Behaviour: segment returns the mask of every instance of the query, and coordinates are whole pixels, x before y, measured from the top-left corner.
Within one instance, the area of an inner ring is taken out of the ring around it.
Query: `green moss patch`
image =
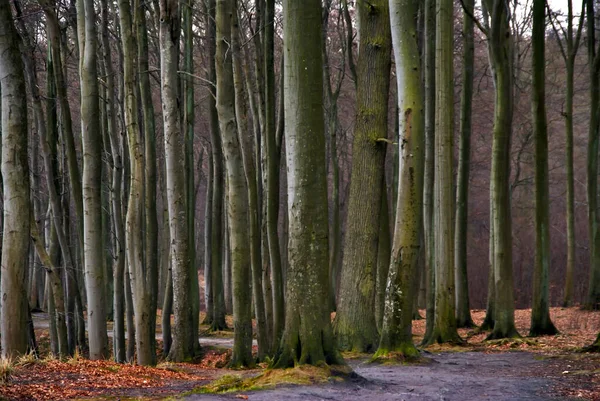
[[[244,378],[242,375],[226,375],[208,384],[195,389],[192,393],[210,394],[214,394],[258,390],[272,388],[279,385],[309,385],[320,384],[335,381],[341,381],[350,376],[352,372],[351,368],[344,366],[320,366],[302,365],[294,368],[284,369],[269,369],[257,376]]]

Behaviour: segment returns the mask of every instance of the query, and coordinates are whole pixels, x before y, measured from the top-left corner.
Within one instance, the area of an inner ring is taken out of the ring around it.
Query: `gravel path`
[[[563,399],[552,395],[553,387],[562,379],[558,376],[543,376],[548,370],[548,361],[536,360],[532,354],[523,352],[513,352],[498,354],[489,354],[474,352],[446,353],[428,356],[433,360],[427,365],[395,366],[350,363],[361,378],[342,383],[314,386],[286,386],[271,390],[242,393],[254,401],[268,401],[275,400],[296,401],[329,400],[338,401],[357,400],[368,401],[433,400],[440,401],[487,400],[502,401],[515,400],[534,401]],[[226,395],[193,395],[184,399],[188,401],[202,400],[215,401],[240,399],[239,394]]]

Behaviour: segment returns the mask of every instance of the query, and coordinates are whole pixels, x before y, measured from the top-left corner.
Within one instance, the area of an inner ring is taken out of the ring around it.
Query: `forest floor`
[[[530,400],[569,399],[600,400],[600,354],[580,353],[579,348],[592,343],[600,329],[600,312],[588,312],[574,308],[552,308],[551,317],[561,333],[556,336],[496,342],[485,342],[485,334],[479,334],[469,329],[460,329],[460,334],[468,342],[463,346],[430,346],[423,351],[424,361],[418,364],[368,364],[368,355],[345,355],[346,360],[358,376],[343,381],[337,378],[324,381],[315,380],[315,385],[279,386],[262,391],[236,391],[219,395],[199,394],[194,390],[222,377],[243,378],[255,377],[265,372],[265,364],[251,370],[233,371],[225,368],[230,355],[231,331],[202,336],[203,356],[193,363],[177,364],[162,362],[155,368],[140,367],[133,364],[118,364],[107,361],[90,361],[78,356],[62,361],[44,356],[48,348],[47,316],[36,314],[34,321],[42,357],[38,359],[26,357],[14,362],[8,384],[0,385],[0,399],[39,400],[83,399],[104,400],[158,400],[170,397],[192,400],[229,400],[240,399],[263,400],[411,400]],[[517,327],[522,335],[526,335],[529,327],[530,310],[518,310],[515,314]],[[414,322],[415,343],[419,343],[424,331],[424,319]],[[478,324],[482,322],[485,312],[475,310],[473,320]]]

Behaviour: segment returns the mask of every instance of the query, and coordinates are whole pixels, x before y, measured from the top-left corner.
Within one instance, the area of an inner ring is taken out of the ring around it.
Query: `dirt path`
[[[330,385],[283,387],[272,390],[242,393],[250,400],[259,401],[281,400],[292,401],[331,400],[335,401],[358,400],[367,401],[434,400],[438,401],[463,400],[492,400],[496,401],[521,400],[530,401],[567,399],[553,395],[556,386],[566,379],[561,374],[560,370],[549,361],[536,359],[533,354],[522,352],[513,352],[494,354],[473,352],[428,355],[432,360],[430,364],[414,366],[389,366],[350,362],[356,372],[363,378],[343,383],[334,383]],[[243,398],[238,394],[226,395],[193,395],[184,399],[188,401],[203,400],[209,401],[231,400]]]

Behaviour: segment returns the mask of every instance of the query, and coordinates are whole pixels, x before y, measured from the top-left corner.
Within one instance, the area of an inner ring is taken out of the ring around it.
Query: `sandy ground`
[[[331,400],[335,401],[358,400],[368,401],[433,400],[440,401],[461,400],[492,400],[496,401],[521,400],[531,401],[546,400],[568,400],[554,395],[554,387],[558,385],[564,386],[567,379],[554,369],[551,361],[542,360],[527,352],[512,352],[492,354],[477,352],[462,352],[426,355],[431,359],[431,363],[420,365],[376,365],[351,361],[354,370],[360,377],[345,382],[314,386],[291,386],[281,387],[271,390],[229,394],[225,395],[193,395],[183,399],[190,401],[199,400],[223,400],[246,399],[257,401],[266,401],[279,400],[294,401]]]

